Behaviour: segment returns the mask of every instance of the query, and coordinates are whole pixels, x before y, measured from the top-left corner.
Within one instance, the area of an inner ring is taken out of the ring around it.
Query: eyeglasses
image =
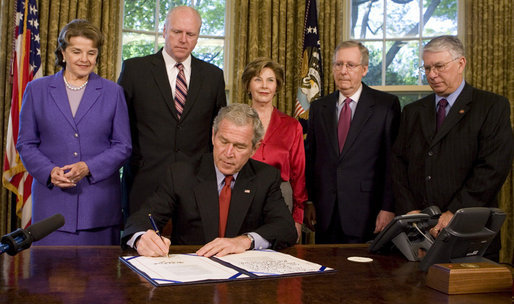
[[[454,58],[454,59],[442,64],[436,64],[432,66],[423,66],[419,67],[420,72],[422,73],[429,74],[433,68],[437,73],[439,73],[445,71],[448,64],[452,62],[461,58],[462,57],[457,57],[459,58]]]
[[[339,71],[341,71],[345,66],[348,71],[353,71],[363,64],[346,63],[342,62],[335,62],[333,65],[334,70]]]

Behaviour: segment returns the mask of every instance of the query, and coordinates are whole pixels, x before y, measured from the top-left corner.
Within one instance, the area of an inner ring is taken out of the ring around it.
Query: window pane
[[[433,13],[429,13],[433,10],[432,6],[434,1],[428,1],[424,0],[424,14],[428,20],[424,28],[423,32],[423,36],[455,35],[457,35],[457,1],[453,0],[444,0],[438,5]]]
[[[200,13],[202,18],[202,22],[201,35],[225,36],[225,0],[203,0],[195,7]]]
[[[420,18],[419,1],[410,1],[406,3],[395,3],[399,1],[387,0],[387,4],[386,8],[387,12],[386,17],[386,38],[409,37],[414,37],[419,35],[419,24]]]
[[[157,30],[161,31],[163,30],[168,11],[172,8],[178,6],[182,6],[184,5],[189,6],[191,5],[191,1],[185,0],[162,0],[160,1],[159,2],[160,13],[159,24],[159,29]],[[154,1],[156,0],[151,0]]]
[[[419,43],[416,41],[389,41],[385,44],[387,45],[386,64],[386,85],[419,85],[419,71],[418,67],[420,66],[419,59]]]
[[[383,38],[383,0],[375,1],[377,2],[369,1],[359,3],[359,1],[353,0],[352,3],[352,16],[351,35],[352,39],[360,39]]]
[[[425,74],[420,71],[419,71],[421,80],[421,84],[424,85],[428,85],[428,82],[426,78]],[[422,48],[431,40],[429,39],[425,39],[422,41],[423,45],[421,47],[421,51],[422,53]],[[423,59],[420,55],[421,59],[421,60],[419,64],[420,68],[423,64]],[[419,66],[418,69],[419,70]]]
[[[200,59],[213,64],[217,66],[223,70],[224,54],[224,39],[214,39],[200,38],[196,47],[193,52],[194,56]]]
[[[123,38],[122,60],[134,57],[138,57],[148,55],[154,53],[154,43],[155,39],[153,35],[142,34],[130,33],[123,33]]]
[[[124,0],[124,29],[147,30],[154,30],[155,17],[155,1],[151,0],[140,1],[132,0]]]
[[[369,62],[368,71],[367,75],[363,78],[363,82],[369,85],[382,85],[382,42],[362,42],[368,48],[369,54]]]

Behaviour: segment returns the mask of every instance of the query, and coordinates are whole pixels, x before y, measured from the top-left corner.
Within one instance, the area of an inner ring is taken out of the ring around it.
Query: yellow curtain
[[[284,86],[275,99],[274,104],[279,110],[287,114],[292,115],[296,96],[296,91],[299,80],[302,45],[303,25],[305,6],[304,0],[263,0],[259,1],[245,0],[239,0],[232,3],[231,20],[231,54],[233,59],[232,68],[232,78],[229,83],[232,83],[230,98],[230,103],[248,103],[249,101],[241,82],[241,77],[245,67],[249,62],[258,57],[268,57],[283,65],[285,72]]]
[[[343,27],[342,25],[345,11],[343,9],[344,1],[320,0],[318,10],[318,21],[320,29],[319,31],[321,35],[320,38],[321,49],[323,65],[323,95],[327,95],[336,90],[332,74],[332,60],[335,48],[341,41],[343,36],[342,33]]]
[[[468,61],[466,75],[466,80],[475,87],[500,94],[508,98],[510,102],[511,114],[511,123],[514,122],[514,38],[514,3],[510,0],[466,0],[466,27],[465,42]],[[513,204],[514,198],[514,182],[513,178],[514,164],[512,164],[510,173],[499,195],[499,207],[508,214],[502,228],[502,249],[500,253],[500,262],[514,263],[514,208]]]
[[[105,43],[102,50],[102,57],[97,67],[97,73],[103,77],[115,81],[117,77],[116,73],[118,52],[121,47],[121,39],[122,1],[108,0],[40,0],[38,3],[40,31],[40,38],[42,61],[42,70],[44,76],[53,74],[59,70],[54,66],[55,58],[54,52],[57,45],[57,37],[62,27],[70,21],[77,18],[87,19],[100,28],[105,36]],[[14,5],[16,1],[10,0],[0,0],[0,94],[0,107],[3,113],[0,117],[2,129],[0,136],[2,144],[2,156],[0,160],[0,164],[3,169],[3,154],[5,149],[7,130],[11,101],[11,93],[12,87],[10,74],[11,60],[13,48]],[[11,223],[12,214],[11,193],[3,188],[0,192],[0,236],[8,233],[12,227],[16,227],[18,223]]]
[[[12,34],[13,36],[13,27],[14,1],[10,0],[0,0],[0,74],[0,105],[3,115],[0,116],[0,123],[2,127],[2,132],[0,132],[0,137],[2,144],[2,155],[0,159],[0,163],[3,169],[4,152],[6,143],[6,135],[10,109],[10,103],[12,86],[10,77],[11,57],[13,45]],[[9,191],[2,187],[0,194],[0,235],[4,235],[11,230],[12,222],[11,224],[12,213],[10,201],[11,201],[11,196]]]
[[[105,41],[102,51],[102,57],[96,68],[98,74],[102,77],[115,81],[117,77],[116,72],[118,60],[118,51],[121,47],[121,42],[120,38],[122,14],[123,12],[122,1],[108,0],[67,0],[63,1],[49,0],[39,0],[40,29],[43,70],[45,75],[52,75],[60,69],[54,65],[55,57],[54,52],[57,45],[57,40],[60,30],[70,21],[74,19],[87,19],[100,29],[105,37]]]
[[[305,0],[274,0],[268,1],[239,0],[234,2],[231,12],[231,42],[232,72],[230,102],[248,103],[247,95],[241,83],[241,76],[245,66],[254,59],[262,56],[269,57],[283,65],[285,69],[285,82],[282,91],[278,92],[274,104],[278,109],[287,114],[292,115],[294,108],[299,81],[305,11]],[[323,73],[323,91],[325,95],[332,92],[335,88],[331,72],[332,53],[342,36],[342,29],[341,25],[343,12],[343,1],[319,0],[318,5],[318,19],[322,57]]]

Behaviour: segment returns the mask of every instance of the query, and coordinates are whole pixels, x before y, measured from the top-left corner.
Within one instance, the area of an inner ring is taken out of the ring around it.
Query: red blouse
[[[305,156],[302,126],[297,120],[281,112],[274,108],[268,128],[260,146],[253,156],[253,159],[269,164],[280,170],[282,180],[290,182],[293,193],[293,206],[292,213],[294,221],[298,223],[303,223],[304,211],[304,203],[308,198],[305,181]]]

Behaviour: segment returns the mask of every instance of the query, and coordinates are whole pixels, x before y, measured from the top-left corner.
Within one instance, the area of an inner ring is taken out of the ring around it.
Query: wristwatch
[[[247,250],[253,250],[255,247],[255,241],[254,237],[250,234],[248,233],[243,234],[248,237],[251,240],[251,244],[249,249]]]

